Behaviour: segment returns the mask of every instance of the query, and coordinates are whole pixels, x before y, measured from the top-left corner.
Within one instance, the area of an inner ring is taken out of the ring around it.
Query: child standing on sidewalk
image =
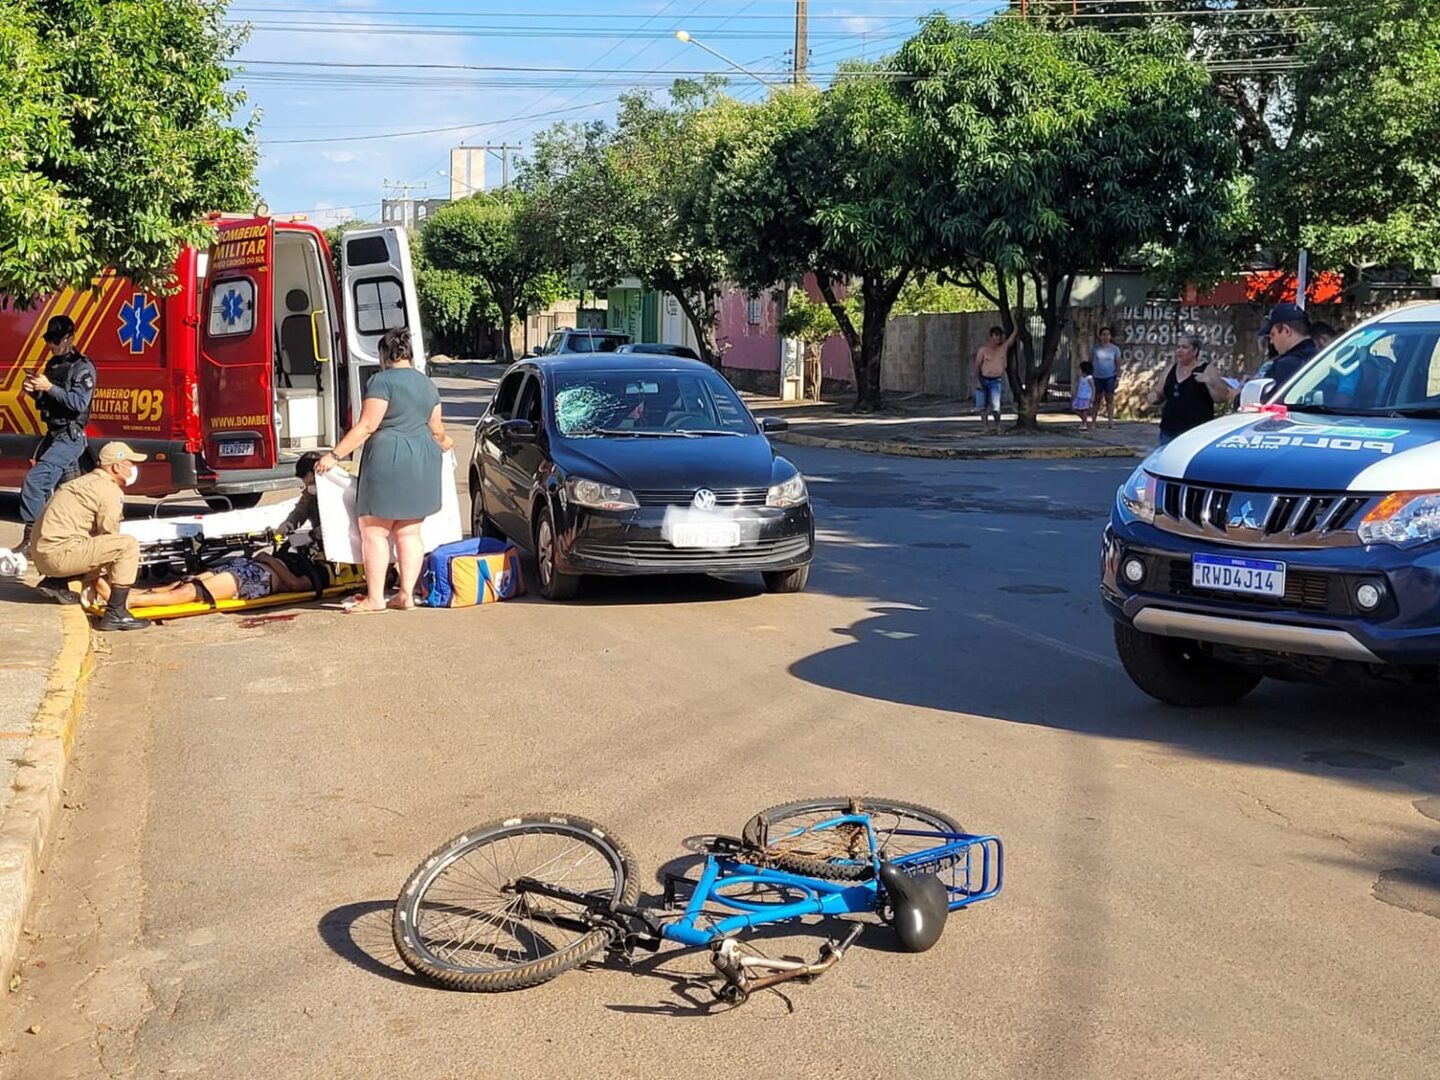
[[[1095,388],[1095,379],[1093,373],[1093,364],[1089,361],[1081,361],[1080,368],[1082,377],[1072,399],[1072,409],[1081,419],[1081,432],[1087,432],[1095,429],[1097,414]]]

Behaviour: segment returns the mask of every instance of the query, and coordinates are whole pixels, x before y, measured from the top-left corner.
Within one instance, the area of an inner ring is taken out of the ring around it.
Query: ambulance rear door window
[[[211,288],[207,332],[210,337],[238,336],[251,333],[254,328],[255,284],[247,278],[235,278],[217,282]]]

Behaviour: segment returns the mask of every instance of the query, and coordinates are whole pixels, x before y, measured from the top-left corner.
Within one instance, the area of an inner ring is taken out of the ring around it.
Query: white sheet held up
[[[338,466],[317,477],[317,488],[326,559],[331,562],[357,564],[362,562],[362,550],[355,504],[358,487],[358,479]],[[440,510],[422,521],[421,534],[424,551],[428,552],[441,545],[459,540],[463,536],[455,478],[456,459],[452,450],[444,455],[441,482],[442,503]],[[392,541],[390,558],[393,563],[396,556]]]

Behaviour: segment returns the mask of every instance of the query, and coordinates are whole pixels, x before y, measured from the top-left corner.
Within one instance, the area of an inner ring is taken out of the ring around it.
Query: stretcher
[[[292,500],[248,509],[207,514],[125,521],[120,531],[136,537],[141,547],[141,588],[212,570],[224,559],[271,550],[279,540],[278,529],[299,500]],[[161,621],[217,612],[243,612],[304,603],[351,594],[365,585],[362,566],[332,562],[313,560],[317,586],[310,591],[278,593],[255,599],[230,599],[141,608],[138,612],[147,619]],[[309,531],[298,530],[284,541],[294,550],[302,550],[310,545]],[[97,604],[89,609],[98,616],[104,608]]]

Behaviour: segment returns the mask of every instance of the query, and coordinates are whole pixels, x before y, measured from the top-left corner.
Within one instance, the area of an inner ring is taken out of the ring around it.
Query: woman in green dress
[[[384,585],[389,563],[392,537],[397,555],[399,590],[387,607],[403,610],[414,607],[414,593],[423,557],[420,522],[441,508],[442,456],[454,445],[443,427],[439,394],[431,380],[413,366],[409,332],[398,328],[383,335],[378,348],[382,370],[368,381],[359,422],[314,466],[317,473],[327,472],[342,458],[363,447],[356,501],[368,595],[356,599],[349,609],[353,614],[385,611]]]

